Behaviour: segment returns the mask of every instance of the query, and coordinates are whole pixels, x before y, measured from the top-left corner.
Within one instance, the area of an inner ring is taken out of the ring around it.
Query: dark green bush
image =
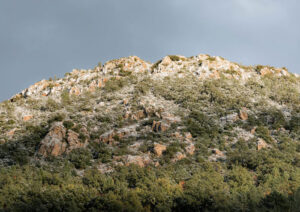
[[[91,165],[91,161],[92,157],[91,153],[87,149],[79,148],[71,151],[67,156],[69,161],[74,164],[74,166],[78,169],[83,169],[90,165]]]
[[[65,128],[70,129],[74,126],[74,123],[71,121],[64,121],[63,124]]]
[[[270,143],[272,140],[272,136],[271,138],[270,133],[267,127],[262,126],[258,126],[255,131],[255,134],[259,137],[263,139],[267,142]]]

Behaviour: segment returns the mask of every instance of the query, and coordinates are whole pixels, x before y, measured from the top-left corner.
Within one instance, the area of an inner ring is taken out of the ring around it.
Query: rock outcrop
[[[154,143],[154,152],[159,158],[162,154],[166,149],[167,148],[166,145],[164,145],[156,143],[155,145]]]
[[[58,156],[62,154],[66,151],[67,146],[67,142],[65,140],[66,134],[66,130],[64,126],[60,123],[54,123],[45,138],[40,142],[40,146],[38,152],[40,154],[44,156]]]
[[[47,156],[59,156],[65,153],[67,153],[74,149],[79,148],[86,147],[87,143],[87,139],[83,140],[79,139],[79,134],[71,130],[67,130],[63,125],[62,123],[58,122],[54,123],[48,133],[45,137],[40,143],[40,146],[38,152],[40,155]]]

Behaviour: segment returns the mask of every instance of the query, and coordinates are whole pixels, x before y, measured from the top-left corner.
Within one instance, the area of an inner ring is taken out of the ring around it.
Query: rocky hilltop
[[[182,188],[192,177],[192,173],[195,167],[218,166],[217,171],[223,181],[232,168],[238,165],[250,176],[253,186],[258,189],[262,196],[275,191],[293,194],[298,188],[300,180],[299,164],[300,158],[300,77],[284,68],[258,65],[254,66],[244,66],[219,57],[204,55],[189,57],[171,55],[165,57],[154,64],[145,61],[135,56],[109,61],[104,64],[98,64],[94,69],[84,70],[75,69],[60,79],[52,79],[40,81],[0,104],[0,166],[5,167],[30,164],[31,167],[49,166],[53,169],[71,164],[73,171],[83,178],[90,168],[104,174],[113,173],[121,167],[151,167],[158,170],[178,164],[190,164],[183,169],[192,169],[173,179]],[[280,160],[280,170],[290,166],[289,170],[281,173],[291,176],[280,188],[272,187],[260,165]]]

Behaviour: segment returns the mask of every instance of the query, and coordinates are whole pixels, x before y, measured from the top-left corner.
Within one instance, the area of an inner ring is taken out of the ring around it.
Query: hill
[[[103,211],[183,211],[242,211],[299,210],[300,190],[300,77],[284,68],[277,68],[269,66],[245,66],[231,62],[223,58],[204,55],[189,57],[170,55],[153,64],[142,60],[135,56],[109,61],[103,65],[99,64],[92,70],[74,70],[63,78],[43,80],[31,86],[0,105],[0,206],[4,211],[27,210],[58,211],[69,210],[84,211],[88,210]]]

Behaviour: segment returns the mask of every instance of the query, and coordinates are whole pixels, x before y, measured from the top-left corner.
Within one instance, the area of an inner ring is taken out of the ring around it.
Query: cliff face
[[[208,161],[226,161],[228,151],[240,140],[249,143],[258,151],[264,148],[277,148],[279,132],[290,136],[299,124],[299,104],[300,76],[288,72],[286,68],[276,68],[268,66],[243,66],[226,60],[220,57],[212,57],[208,55],[200,55],[187,58],[183,56],[172,55],[165,57],[154,64],[144,61],[135,56],[110,61],[91,70],[74,70],[61,79],[42,80],[33,85],[1,104],[0,142],[4,145],[18,143],[32,162],[51,156],[65,157],[75,149],[86,149],[92,156],[91,161],[102,171],[111,171],[114,165],[127,165],[133,163],[142,167],[150,165],[160,166],[170,161],[175,162],[184,158],[201,158]],[[16,163],[9,154],[0,159],[2,164]],[[201,148],[205,149],[205,154],[200,155]],[[300,135],[294,135],[296,140]],[[27,142],[30,137],[32,142]]]

